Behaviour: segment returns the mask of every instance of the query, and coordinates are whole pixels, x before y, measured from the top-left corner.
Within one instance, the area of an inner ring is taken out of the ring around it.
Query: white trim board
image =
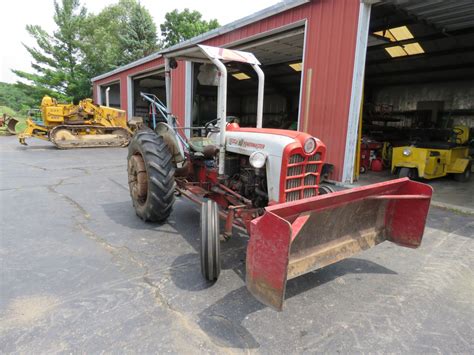
[[[342,183],[352,183],[354,174],[355,157],[357,144],[360,111],[360,107],[362,99],[362,95],[368,37],[369,27],[370,22],[371,4],[361,3],[359,11],[358,26],[357,32],[353,75],[351,93],[351,98],[348,119],[346,142],[342,179]]]

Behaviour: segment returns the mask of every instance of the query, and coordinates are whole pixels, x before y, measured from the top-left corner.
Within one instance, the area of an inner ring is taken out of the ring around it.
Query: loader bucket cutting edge
[[[264,214],[250,223],[250,238],[247,249],[246,282],[248,290],[261,302],[278,310],[282,310],[287,280],[334,263],[387,240],[402,246],[414,248],[420,246],[433,189],[428,185],[412,181],[407,178],[390,181],[314,197],[298,201],[283,203],[267,207]]]

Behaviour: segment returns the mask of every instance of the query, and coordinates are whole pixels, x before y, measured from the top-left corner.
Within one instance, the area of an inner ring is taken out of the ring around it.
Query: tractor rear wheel
[[[454,179],[459,182],[467,182],[470,180],[471,174],[471,163],[468,163],[464,172],[460,174],[454,174]]]
[[[201,262],[201,270],[204,278],[209,281],[215,281],[218,279],[220,272],[220,235],[218,207],[216,201],[208,200],[202,204],[201,213],[201,248],[200,252]]]
[[[164,222],[170,215],[175,198],[174,195],[175,189],[174,168],[171,154],[162,137],[149,130],[143,130],[136,133],[130,143],[128,151],[128,178],[131,197],[137,215],[146,222]]]

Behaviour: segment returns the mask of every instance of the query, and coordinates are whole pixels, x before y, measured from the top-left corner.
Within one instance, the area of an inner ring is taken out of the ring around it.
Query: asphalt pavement
[[[14,137],[0,137],[0,259],[0,352],[5,353],[96,353],[100,352],[171,353],[307,353],[474,353],[474,216],[431,207],[422,247],[415,249],[402,248],[387,242],[353,257],[289,281],[283,313],[277,312],[261,304],[247,292],[244,281],[246,236],[237,232],[231,240],[222,244],[223,270],[217,283],[209,284],[201,278],[199,255],[199,212],[196,205],[178,198],[168,224],[145,224],[135,214],[129,197],[126,168],[126,149],[58,150],[46,142],[32,140],[29,147],[20,146]]]

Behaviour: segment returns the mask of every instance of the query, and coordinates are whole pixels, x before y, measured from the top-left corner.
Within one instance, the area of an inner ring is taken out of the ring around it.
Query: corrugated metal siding
[[[308,111],[308,122],[301,122],[300,127],[306,127],[309,133],[321,139],[327,145],[327,162],[335,164],[335,170],[332,178],[341,181],[344,157],[351,92],[359,8],[360,0],[337,0],[333,1],[316,1],[312,3],[308,16],[304,65],[304,73],[301,112],[301,119],[304,120],[306,105],[306,93],[308,69],[312,69],[312,75]]]
[[[184,61],[179,61],[178,68],[171,71],[172,91],[172,113],[179,119],[180,123],[184,125],[185,113],[185,86],[186,66]]]
[[[307,4],[278,14],[255,23],[243,27],[218,37],[216,37],[204,42],[205,44],[213,46],[220,46],[228,44],[269,31],[285,26],[298,21],[303,20],[307,17],[307,12],[311,4]]]

